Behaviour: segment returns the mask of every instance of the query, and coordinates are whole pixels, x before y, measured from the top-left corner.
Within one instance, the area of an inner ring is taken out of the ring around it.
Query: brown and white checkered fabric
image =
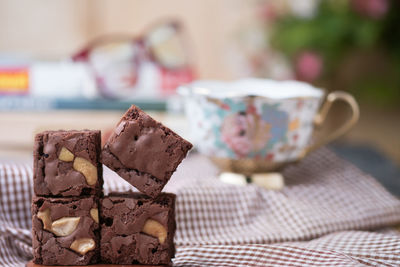
[[[267,190],[254,185],[236,186],[223,183],[217,178],[217,169],[206,159],[197,155],[191,155],[182,164],[165,189],[177,194],[176,212],[177,228],[175,242],[177,246],[177,253],[174,262],[175,266],[368,266],[400,266],[400,233],[388,227],[400,224],[400,200],[391,195],[371,177],[365,174],[352,165],[340,159],[326,149],[321,149],[308,157],[298,164],[288,167],[284,172],[286,187],[280,191]],[[30,242],[30,201],[32,194],[32,171],[30,165],[0,164],[0,266],[22,266],[31,257]],[[105,192],[129,190],[133,188],[106,168],[105,173]]]

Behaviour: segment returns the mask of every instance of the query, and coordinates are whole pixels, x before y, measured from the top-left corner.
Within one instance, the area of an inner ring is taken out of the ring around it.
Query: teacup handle
[[[327,115],[334,102],[340,100],[346,102],[350,107],[352,111],[352,116],[341,126],[336,130],[331,133],[325,137],[315,141],[315,142],[304,150],[302,157],[303,157],[322,146],[336,139],[344,134],[358,121],[360,113],[359,111],[359,107],[356,101],[353,96],[346,92],[342,91],[335,91],[328,94],[324,103],[318,114],[314,117],[314,127],[317,129],[321,127],[325,121]]]

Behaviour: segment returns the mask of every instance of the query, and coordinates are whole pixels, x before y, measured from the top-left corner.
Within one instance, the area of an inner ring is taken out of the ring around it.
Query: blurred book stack
[[[67,109],[123,110],[127,108],[133,103],[144,109],[164,110],[168,99],[175,94],[175,90],[179,85],[190,82],[194,79],[194,72],[189,60],[189,54],[185,45],[181,26],[175,22],[166,22],[153,26],[141,36],[137,37],[119,35],[105,36],[94,40],[69,58],[62,60],[47,61],[16,57],[8,55],[0,56],[0,110],[34,110]]]

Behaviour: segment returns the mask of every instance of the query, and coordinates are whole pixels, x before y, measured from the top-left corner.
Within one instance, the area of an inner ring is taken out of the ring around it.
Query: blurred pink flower
[[[269,21],[275,21],[278,15],[276,9],[273,4],[272,4],[268,2],[260,6],[259,11],[259,15],[262,20]]]
[[[382,17],[387,13],[389,6],[388,0],[352,0],[352,7],[359,13],[363,15],[365,15],[375,19],[378,19]]]
[[[296,74],[298,79],[301,80],[310,82],[313,81],[319,77],[322,71],[322,59],[319,54],[316,53],[311,51],[305,51],[307,52],[303,52],[297,57],[295,65]]]

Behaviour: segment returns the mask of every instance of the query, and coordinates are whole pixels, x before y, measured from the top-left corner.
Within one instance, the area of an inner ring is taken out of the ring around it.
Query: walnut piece
[[[37,217],[42,221],[43,225],[43,229],[47,230],[51,230],[52,224],[52,222],[50,216],[50,210],[48,207],[47,209],[43,211],[39,211],[37,214]]]
[[[67,236],[71,234],[76,228],[80,220],[80,217],[63,217],[53,222],[50,231],[54,233],[55,235],[60,236]]]
[[[63,147],[62,147],[58,158],[59,160],[67,162],[70,162],[74,160],[74,156],[67,148]]]
[[[152,236],[158,238],[160,243],[162,244],[164,243],[167,236],[167,232],[165,228],[162,224],[155,220],[151,219],[147,219],[143,227],[142,232]]]
[[[81,238],[73,241],[70,247],[73,250],[81,254],[82,255],[84,255],[89,251],[93,250],[95,247],[95,242],[93,239],[89,238]]]
[[[98,210],[97,208],[93,208],[90,210],[90,214],[93,219],[96,223],[99,223],[99,219]]]
[[[96,184],[97,180],[97,169],[92,163],[85,159],[80,157],[76,157],[73,163],[73,168],[81,173],[82,173],[86,180],[88,185],[92,185]]]

